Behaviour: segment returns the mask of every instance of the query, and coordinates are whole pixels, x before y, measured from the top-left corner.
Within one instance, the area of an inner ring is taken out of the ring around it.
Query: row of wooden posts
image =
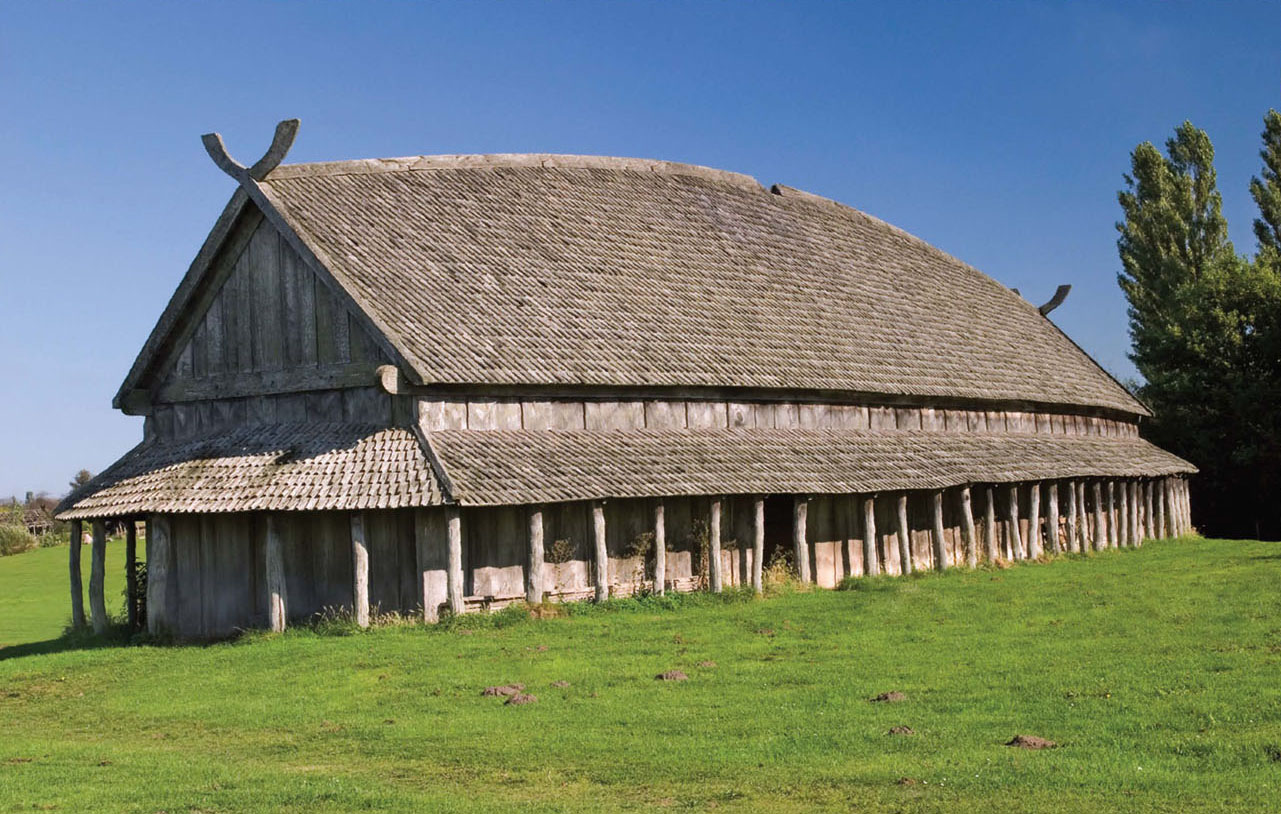
[[[982,555],[986,560],[1036,558],[1043,555],[1141,545],[1142,539],[1179,536],[1191,530],[1188,482],[1180,477],[1137,480],[1070,480],[1045,483],[1045,515],[1042,519],[1042,482],[1029,484],[1028,541],[1022,541],[1019,482],[1004,485],[1007,532],[1003,541],[998,534],[998,484],[981,487],[984,506],[982,517]],[[265,573],[270,629],[285,629],[287,610],[282,542],[276,514],[266,515]],[[350,515],[353,571],[353,614],[358,626],[370,625],[369,560],[363,512]],[[461,516],[457,506],[447,506],[447,607],[455,615],[465,611]],[[104,592],[106,528],[103,520],[92,521],[91,572],[89,590],[92,627],[97,634],[107,631],[108,623]],[[542,508],[535,505],[528,510],[528,566],[526,570],[526,600],[534,605],[545,600]],[[593,569],[596,600],[608,599],[610,582],[604,502],[592,503],[594,548]],[[722,499],[711,499],[708,520],[708,586],[712,592],[722,592],[721,527]],[[879,559],[875,511],[877,494],[863,495],[863,575],[889,573]],[[808,498],[796,495],[793,504],[793,546],[799,579],[812,583],[806,525]],[[977,566],[980,555],[971,486],[959,487],[962,547],[967,567]],[[73,626],[85,627],[80,561],[82,525],[78,520],[71,523],[70,566]],[[929,492],[932,515],[931,541],[933,566],[941,571],[949,566],[944,521],[945,489]],[[167,557],[158,550],[173,544],[166,517],[158,516],[153,525],[154,572],[149,575],[149,594],[163,590]],[[665,592],[666,548],[664,502],[655,500],[653,514],[655,593]],[[761,593],[765,530],[764,495],[754,498],[752,589]],[[912,572],[907,492],[896,493],[896,540],[902,574]],[[129,627],[136,627],[136,524],[125,523]],[[423,608],[426,620],[435,622],[436,608]],[[1060,513],[1060,484],[1066,493],[1065,514]]]

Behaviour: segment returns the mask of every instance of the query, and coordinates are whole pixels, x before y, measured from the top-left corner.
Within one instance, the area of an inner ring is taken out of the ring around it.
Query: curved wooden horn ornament
[[[256,181],[262,180],[282,162],[294,142],[301,121],[295,118],[281,121],[277,124],[271,146],[263,156],[248,169],[230,156],[220,135],[216,132],[202,135],[201,140],[210,157],[219,168],[233,178],[242,183],[249,179]]]
[[[1072,287],[1070,284],[1058,285],[1055,293],[1051,299],[1037,309],[1044,317],[1061,305],[1066,298]]]

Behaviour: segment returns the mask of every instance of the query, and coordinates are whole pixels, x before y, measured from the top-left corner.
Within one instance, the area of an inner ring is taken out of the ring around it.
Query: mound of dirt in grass
[[[907,701],[907,696],[903,693],[899,691],[884,692],[868,700],[875,702],[884,702],[893,703]]]
[[[525,689],[525,685],[517,683],[486,687],[482,692],[482,696],[489,697],[512,697],[518,695]]]
[[[887,733],[891,735],[900,735],[907,736],[914,735],[915,731],[910,727],[903,725],[899,725],[890,728]]]
[[[1053,741],[1036,736],[1026,735],[1017,735],[1004,745],[1008,746],[1031,750],[1038,750],[1055,748],[1059,745]]]
[[[538,702],[537,697],[531,694],[517,693],[507,698],[505,705],[522,705],[536,703]]]
[[[688,677],[683,671],[677,670],[671,670],[658,674],[655,678],[656,680],[665,681],[684,681],[688,679]]]

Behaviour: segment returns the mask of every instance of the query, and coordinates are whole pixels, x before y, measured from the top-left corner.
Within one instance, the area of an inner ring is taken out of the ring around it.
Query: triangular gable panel
[[[374,383],[373,368],[389,361],[358,316],[350,312],[326,282],[315,273],[270,222],[253,210],[228,236],[224,253],[207,271],[212,276],[202,295],[195,297],[149,383],[153,399],[160,403],[198,399]]]

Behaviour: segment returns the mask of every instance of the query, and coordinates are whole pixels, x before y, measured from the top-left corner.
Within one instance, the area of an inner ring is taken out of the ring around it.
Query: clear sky
[[[216,129],[246,164],[261,155],[279,118],[303,120],[290,162],[440,153],[553,152],[653,157],[730,169],[820,193],[885,218],[1042,302],[1064,281],[1075,288],[1054,319],[1112,373],[1132,377],[1123,299],[1115,283],[1115,197],[1132,148],[1142,140],[1162,141],[1185,118],[1208,130],[1217,148],[1219,178],[1237,250],[1254,251],[1247,180],[1258,171],[1259,134],[1266,109],[1281,106],[1280,3],[466,3],[7,3],[0,7],[0,291],[0,495],[63,491],[75,470],[100,470],[141,439],[141,421],[112,411],[109,400],[234,186],[205,155],[197,136]]]

